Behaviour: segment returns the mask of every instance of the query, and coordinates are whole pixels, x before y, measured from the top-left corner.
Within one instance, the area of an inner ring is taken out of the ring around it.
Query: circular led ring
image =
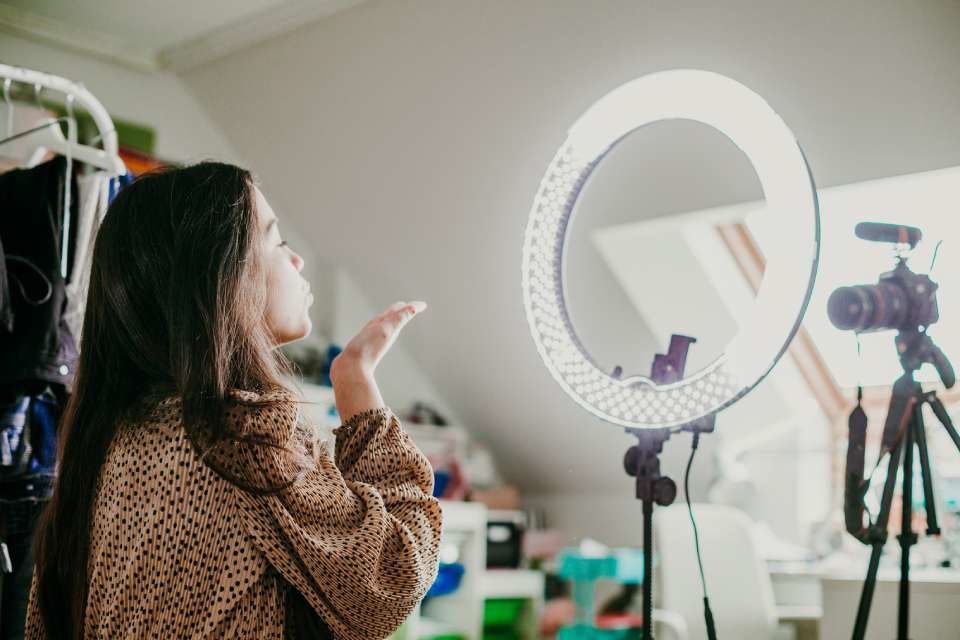
[[[695,70],[672,70],[644,76],[619,87],[599,100],[575,123],[545,173],[533,203],[525,234],[522,265],[522,284],[526,316],[539,353],[554,379],[575,402],[606,422],[633,428],[664,428],[682,425],[723,409],[744,396],[766,376],[786,350],[799,327],[813,289],[819,255],[820,224],[816,187],[801,149],[789,128],[762,98],[744,86],[719,74]],[[751,161],[764,193],[766,214],[777,216],[771,235],[782,251],[766,256],[765,274],[751,311],[745,315],[738,332],[715,361],[678,382],[659,385],[642,375],[618,379],[597,367],[575,333],[565,304],[563,271],[566,241],[577,199],[587,179],[612,147],[641,126],[668,119],[683,119],[703,123],[726,135]]]

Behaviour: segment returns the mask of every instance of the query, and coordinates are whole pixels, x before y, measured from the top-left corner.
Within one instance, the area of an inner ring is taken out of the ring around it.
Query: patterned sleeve
[[[32,577],[23,638],[26,640],[44,640],[46,636],[37,600],[37,578],[35,574]],[[2,581],[2,576],[0,576],[0,581]]]
[[[237,493],[250,538],[284,579],[295,587],[330,627],[336,637],[343,640],[384,638],[394,631],[417,605],[436,576],[441,516],[438,502],[432,496],[433,478],[431,466],[402,429],[399,420],[388,407],[360,413],[336,430],[334,459],[322,445],[305,472],[289,453],[298,447],[298,407],[294,401],[283,401],[267,406],[241,407],[230,413],[233,419],[243,421],[242,430],[256,435],[260,444],[240,446],[236,469],[254,485],[289,486],[271,495],[244,489]]]

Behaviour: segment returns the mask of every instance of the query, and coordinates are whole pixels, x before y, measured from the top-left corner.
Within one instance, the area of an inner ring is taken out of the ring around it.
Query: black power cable
[[[684,490],[687,507],[693,530],[696,554],[699,570],[701,583],[703,591],[704,613],[705,624],[709,640],[717,640],[716,632],[712,612],[710,607],[700,548],[698,529],[694,516],[691,504],[689,486],[689,477],[694,457],[698,447],[700,432],[693,431],[692,448],[684,476]]]

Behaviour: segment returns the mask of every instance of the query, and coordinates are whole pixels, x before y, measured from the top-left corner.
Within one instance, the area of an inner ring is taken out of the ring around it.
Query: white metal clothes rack
[[[59,76],[0,63],[0,77],[3,81],[3,96],[9,110],[13,108],[10,98],[10,89],[13,82],[32,86],[37,97],[43,88],[64,94],[68,113],[67,121],[69,138],[64,137],[58,124],[64,119],[52,119],[31,130],[14,135],[8,131],[6,141],[26,135],[35,136],[39,153],[33,157],[42,157],[48,149],[66,157],[68,161],[68,174],[73,161],[79,161],[96,167],[116,176],[126,175],[126,168],[119,155],[117,132],[110,116],[100,101],[81,84]],[[89,113],[98,129],[98,137],[102,145],[102,149],[78,143],[76,139],[76,123],[72,116],[74,102]],[[61,273],[66,279],[68,267],[67,247],[70,227],[70,189],[65,190],[65,205],[61,244]]]

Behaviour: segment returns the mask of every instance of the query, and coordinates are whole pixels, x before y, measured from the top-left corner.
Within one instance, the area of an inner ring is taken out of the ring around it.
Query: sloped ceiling
[[[142,70],[153,71],[165,68],[184,70],[214,59],[359,4],[362,0],[180,0],[133,2],[124,0],[3,0],[0,4],[0,29]]]
[[[857,2],[766,3],[745,1],[676,3],[620,1],[598,3],[546,1],[449,3],[421,0],[368,3],[187,73],[185,80],[260,178],[275,209],[307,232],[298,242],[350,270],[378,304],[422,297],[431,307],[401,338],[470,428],[492,446],[506,475],[529,491],[630,491],[619,460],[629,442],[622,432],[588,417],[563,395],[540,363],[528,334],[520,292],[520,251],[527,212],[543,172],[569,126],[595,99],[627,80],[655,70],[679,67],[705,68],[732,76],[762,94],[793,129],[805,150],[818,183],[823,186],[960,164],[960,82],[953,81],[960,52],[960,5],[947,3]],[[662,215],[749,200],[757,196],[749,171],[719,142],[664,126],[620,160],[607,195],[609,208],[630,216]],[[766,401],[762,387],[721,418],[720,429],[742,417],[776,420],[777,406]],[[623,343],[638,342],[635,360],[652,351],[643,327],[621,326]],[[686,444],[668,445],[665,468],[676,476]],[[662,278],[681,265],[657,262],[650,265],[650,277]]]

